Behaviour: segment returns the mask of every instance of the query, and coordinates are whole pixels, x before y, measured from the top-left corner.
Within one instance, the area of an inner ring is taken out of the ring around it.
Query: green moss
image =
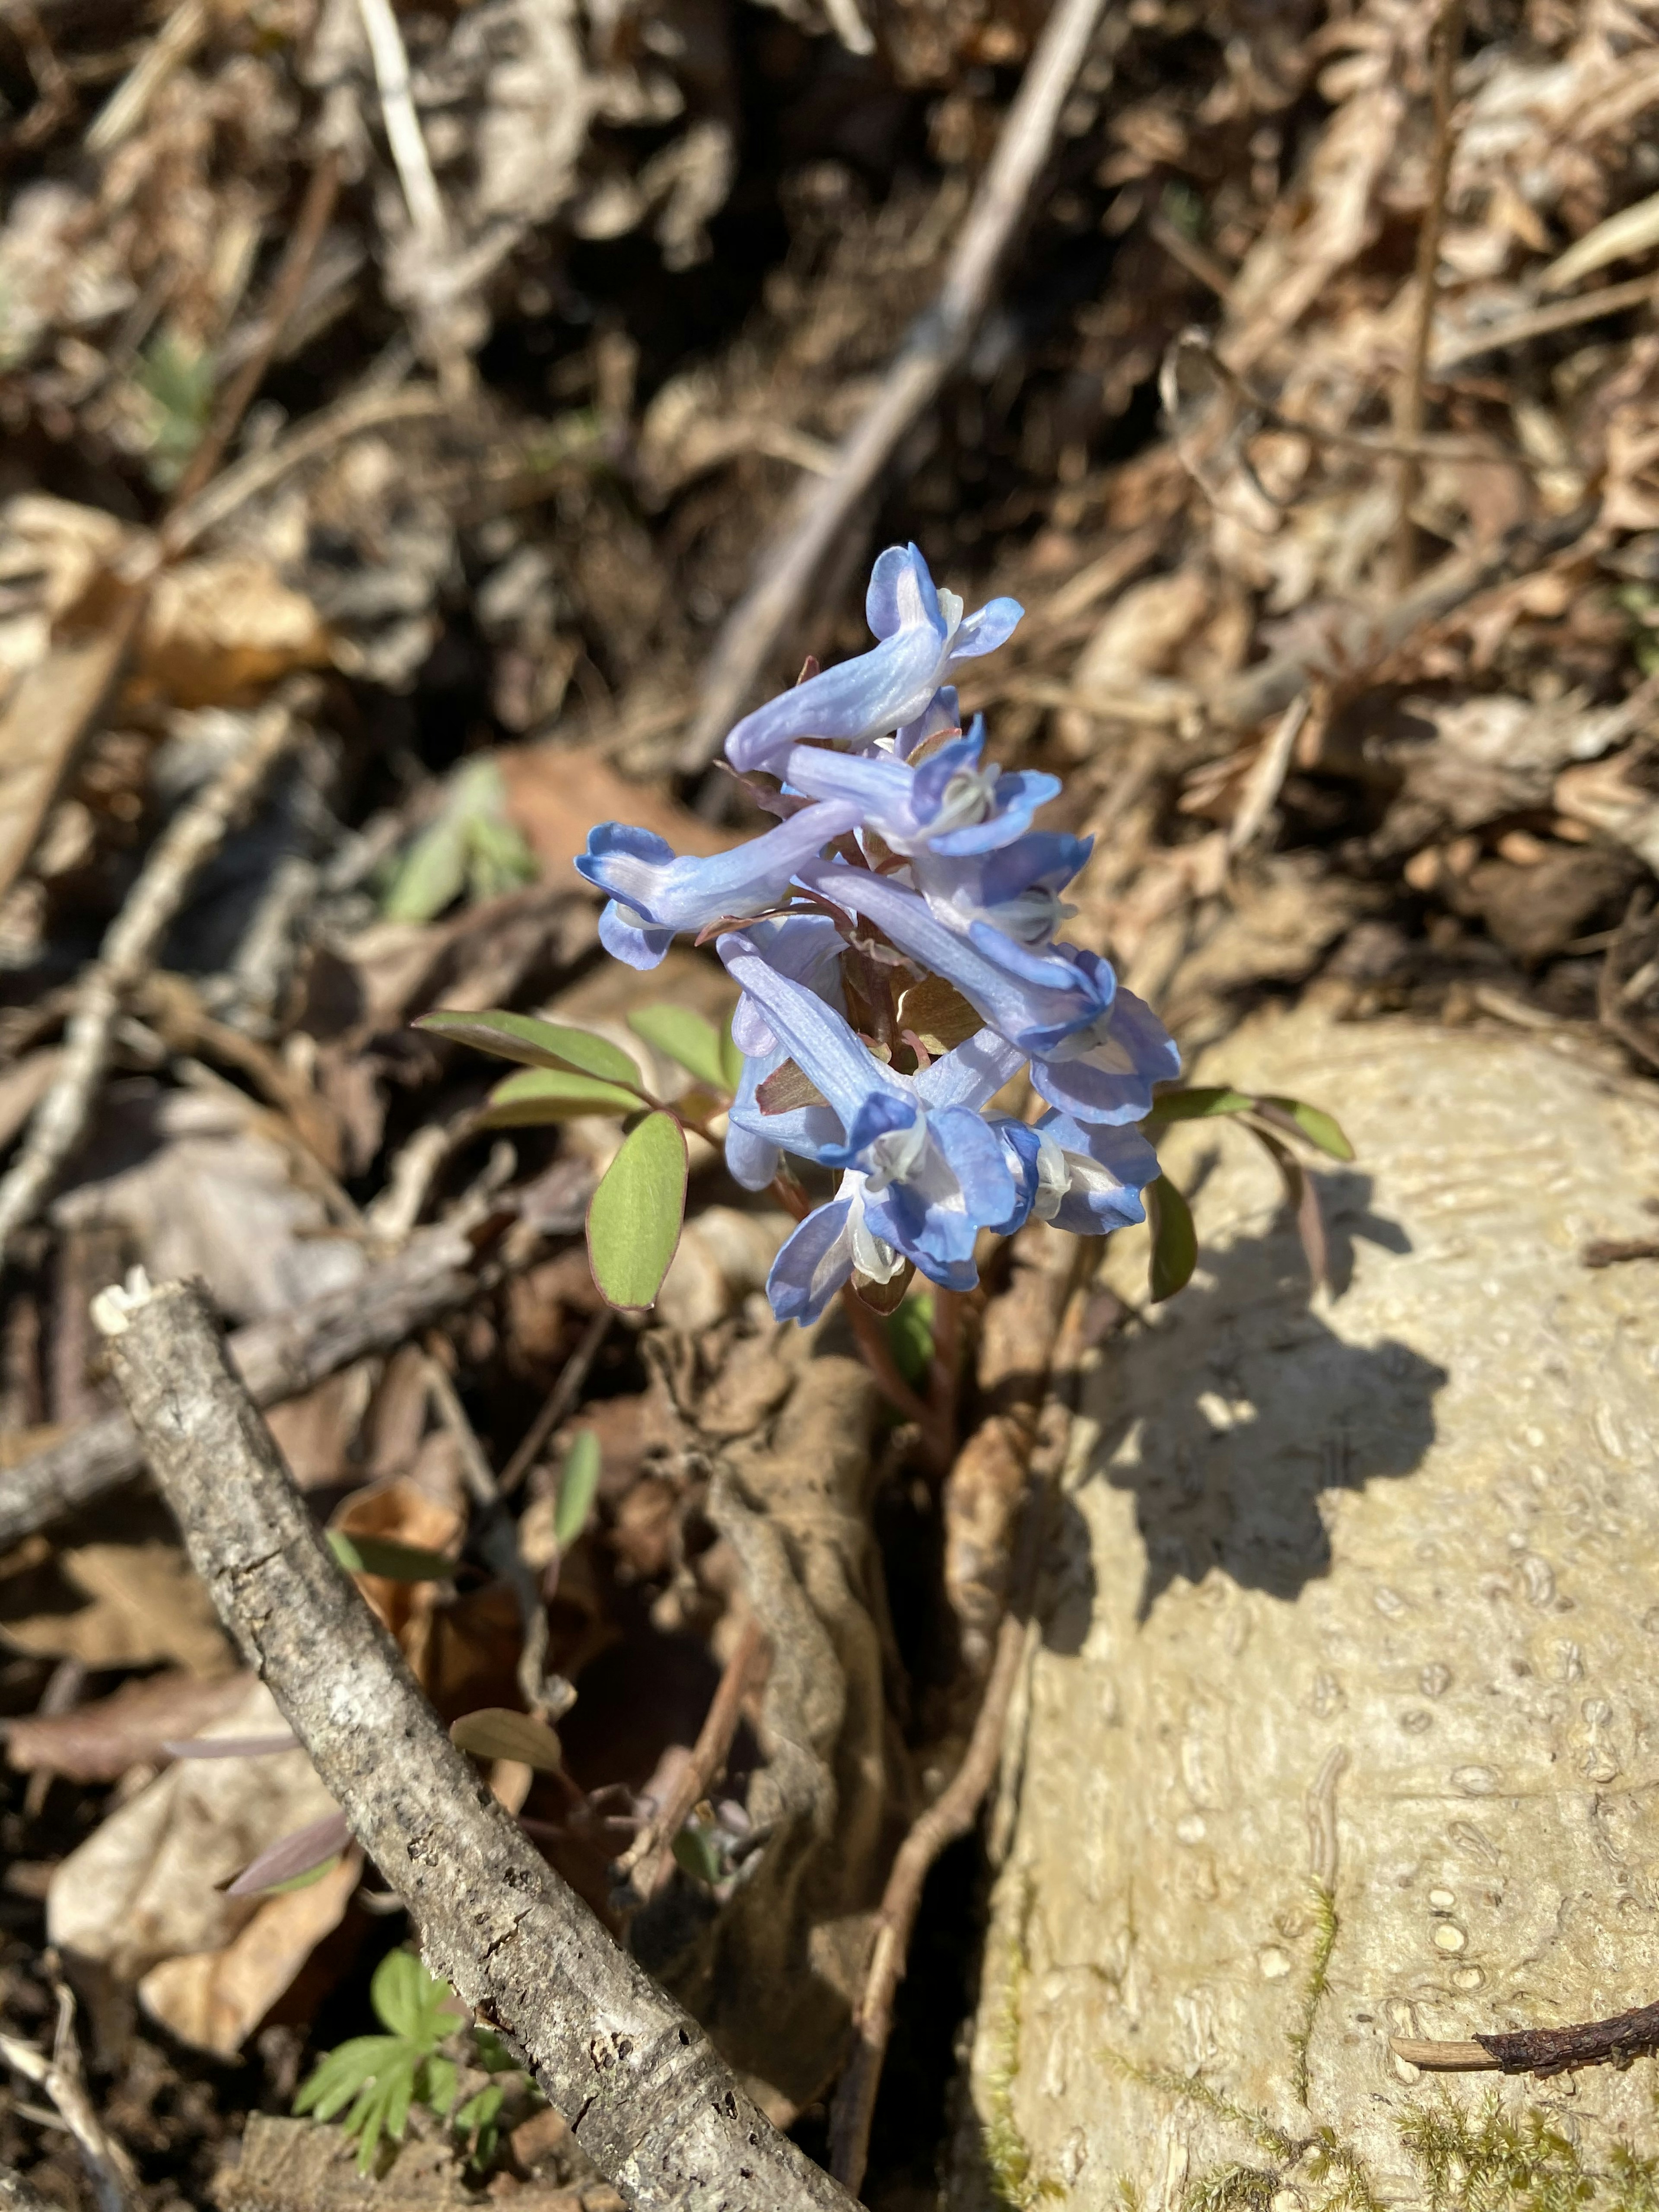
[[[1462,2109],[1443,2091],[1439,2098],[1403,2116],[1399,2124],[1401,2141],[1422,2177],[1431,2212],[1577,2212],[1577,2207],[1595,2207],[1595,2212],[1653,2212],[1659,2204],[1659,2160],[1643,2158],[1625,2143],[1616,2146],[1606,2171],[1588,2165],[1575,2145],[1535,2107],[1519,2118],[1505,2111],[1498,2094],[1489,2091],[1474,2110]]]
[[[1240,2163],[1232,2163],[1216,2167],[1191,2182],[1182,2196],[1183,2212],[1268,2212],[1280,2178],[1273,2171]]]
[[[1018,1929],[1010,1944],[1007,1968],[995,2001],[993,2058],[985,2077],[987,2108],[983,2118],[984,2156],[995,2203],[1002,2212],[1028,2212],[1044,2200],[1062,2199],[1066,2192],[1055,2179],[1034,2174],[1032,2154],[1014,2116],[1014,2087],[1018,2071],[1024,1985],[1030,1973],[1029,1929],[1035,1893],[1029,1881],[1024,1889]]]
[[[1317,2010],[1328,1986],[1329,1964],[1340,1927],[1334,1894],[1322,1882],[1312,1884],[1312,1899],[1315,1918],[1315,1936],[1313,1954],[1303,1993],[1298,2024],[1290,2037],[1294,2089],[1297,2102],[1306,2106],[1309,2097],[1309,2051]]]

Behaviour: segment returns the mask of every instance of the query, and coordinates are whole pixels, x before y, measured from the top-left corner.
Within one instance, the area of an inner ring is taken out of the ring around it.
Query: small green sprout
[[[323,2123],[339,2118],[346,2136],[357,2138],[357,2171],[369,2174],[383,2138],[402,2141],[412,2106],[418,2102],[448,2123],[474,2175],[486,2172],[498,2147],[501,2113],[508,2098],[540,2100],[504,2042],[486,2027],[467,2029],[461,2008],[448,1983],[431,1974],[412,1953],[398,1949],[382,1960],[371,1982],[371,2004],[387,2033],[352,2038],[323,2057],[295,2096],[294,2111]],[[457,2106],[462,2069],[441,2047],[463,2032],[471,2045],[471,2070],[501,2078],[487,2081]]]

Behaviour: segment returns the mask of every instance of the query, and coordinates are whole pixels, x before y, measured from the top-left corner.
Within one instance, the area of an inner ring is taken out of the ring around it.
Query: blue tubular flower
[[[1097,956],[1068,946],[1040,952],[1027,950],[981,921],[972,924],[965,936],[939,919],[922,896],[888,878],[840,863],[814,862],[802,868],[800,880],[830,902],[875,923],[906,957],[950,981],[993,1029],[1026,1054],[1043,1053],[1068,1036],[1096,1024],[1110,1008],[1116,981],[1109,965]]]
[[[1059,794],[1060,781],[1051,775],[1001,770],[979,765],[984,740],[983,718],[975,717],[972,728],[914,769],[884,755],[845,755],[806,744],[791,747],[783,772],[787,788],[818,800],[856,805],[862,828],[874,832],[892,852],[908,855],[923,851],[947,857],[977,855],[1009,844],[1028,830],[1035,810]]]
[[[963,933],[981,921],[1030,948],[1048,943],[1057,927],[1076,910],[1058,896],[1087,862],[1094,842],[1064,833],[1031,832],[991,853],[957,859],[936,857],[936,851],[915,854],[911,860],[911,875],[936,916]]]
[[[1029,1164],[1030,1212],[1072,1235],[1104,1234],[1146,1218],[1140,1192],[1159,1173],[1156,1152],[1137,1129],[1096,1123],[1085,1124],[1051,1110],[1031,1128],[1021,1124],[1001,1124],[1000,1133]]]
[[[805,987],[841,1014],[846,1012],[840,963],[844,940],[831,919],[821,914],[798,913],[755,921],[744,933],[773,970]],[[744,1054],[776,1054],[780,1048],[760,1007],[746,993],[740,998],[732,1022],[733,1042]]]
[[[735,932],[720,939],[720,956],[738,982],[757,1001],[772,1031],[833,1109],[839,1140],[825,1143],[792,1115],[763,1116],[751,1099],[732,1109],[732,1126],[847,1172],[835,1206],[810,1216],[781,1251],[768,1286],[778,1317],[810,1317],[855,1265],[877,1279],[889,1279],[907,1257],[932,1279],[952,1287],[972,1286],[974,1245],[981,1227],[1006,1218],[1016,1204],[1016,1187],[1000,1138],[978,1109],[1018,1065],[1004,1047],[976,1037],[915,1079],[900,1076],[873,1058],[838,1012],[768,965],[752,940]],[[788,1132],[768,1126],[788,1121]]]
[[[925,715],[954,663],[992,651],[1010,635],[1024,611],[1012,599],[997,599],[964,619],[957,596],[936,591],[922,555],[913,546],[888,548],[875,563],[866,599],[866,620],[879,642],[872,651],[826,670],[756,710],[734,726],[726,741],[726,758],[740,771],[772,768],[789,744],[811,738],[865,744]]]
[[[599,925],[601,940],[614,957],[641,970],[659,965],[675,933],[698,930],[721,920],[760,913],[783,899],[799,866],[859,822],[856,805],[831,804],[805,808],[757,839],[709,858],[678,858],[664,840],[647,830],[612,823],[590,831],[586,853],[574,863],[582,877],[611,896]]]
[[[1153,1085],[1180,1075],[1180,1050],[1144,1000],[1120,987],[1108,1012],[1089,1028],[1073,1034],[1048,1053],[1031,1058],[1032,1085],[1050,1105],[1081,1121],[1095,1124],[1119,1124],[1140,1121],[1151,1109]]]
[[[892,755],[901,762],[908,761],[920,746],[936,737],[954,733],[961,728],[961,714],[957,688],[947,684],[938,690],[920,715],[896,729],[892,740]]]

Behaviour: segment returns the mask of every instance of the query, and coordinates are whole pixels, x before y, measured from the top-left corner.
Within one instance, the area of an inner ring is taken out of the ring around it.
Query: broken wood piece
[[[1436,2071],[1470,2071],[1498,2070],[1498,2062],[1478,2041],[1424,2041],[1396,2037],[1390,2039],[1390,2047],[1396,2058],[1422,2069]]]
[[[392,1350],[422,1328],[491,1287],[509,1269],[539,1249],[532,1240],[507,1240],[486,1256],[477,1249],[476,1222],[460,1217],[418,1233],[405,1249],[356,1283],[238,1331],[229,1340],[229,1353],[254,1403],[264,1408],[300,1395],[361,1358]],[[0,1547],[13,1543],[139,1473],[143,1451],[128,1416],[118,1412],[88,1424],[0,1476]],[[574,1205],[569,1226],[580,1227],[580,1204]]]
[[[94,1303],[115,1375],[198,1573],[381,1874],[408,1905],[432,1968],[450,1980],[465,2003],[523,2046],[540,2086],[597,2165],[639,2212],[845,2212],[851,2201],[744,2096],[696,2023],[652,1984],[488,1794],[432,1712],[397,1647],[332,1557],[232,1365],[204,1294],[182,1283],[153,1289],[140,1277]]]

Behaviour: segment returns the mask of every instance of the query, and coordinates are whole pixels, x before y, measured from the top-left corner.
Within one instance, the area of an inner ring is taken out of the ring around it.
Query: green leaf
[[[454,2062],[447,2057],[434,2056],[427,2059],[422,2070],[421,2083],[422,2101],[441,2116],[448,2112],[455,2100],[459,2081],[458,2069]]]
[[[556,1070],[528,1069],[507,1078],[495,1086],[476,1126],[484,1129],[543,1125],[592,1114],[632,1115],[640,1112],[642,1101],[634,1091],[591,1077]]]
[[[933,1353],[934,1299],[930,1293],[923,1292],[907,1297],[884,1322],[889,1344],[902,1378],[913,1385],[919,1383],[926,1375]]]
[[[473,2029],[477,2063],[483,2070],[489,2073],[520,2070],[520,2062],[500,2036],[487,2027],[479,2025]]]
[[[1328,1156],[1342,1162],[1351,1162],[1356,1158],[1353,1148],[1334,1116],[1314,1105],[1287,1097],[1266,1096],[1254,1102],[1257,1111],[1265,1118],[1298,1134]]]
[[[1182,1288],[1190,1279],[1197,1261],[1197,1243],[1192,1216],[1184,1196],[1168,1178],[1160,1176],[1144,1193],[1152,1237],[1149,1291],[1152,1302],[1162,1302]]]
[[[354,2037],[323,2056],[295,2094],[293,2109],[297,2115],[313,2112],[319,2121],[330,2121],[406,2048],[399,2038],[392,2035]]]
[[[391,921],[419,925],[434,920],[458,900],[467,885],[469,842],[465,821],[447,811],[420,834],[401,860],[381,900],[382,917]]]
[[[707,1019],[691,1008],[661,1003],[640,1008],[627,1015],[628,1026],[642,1039],[717,1091],[724,1093],[728,1087],[720,1035]]]
[[[745,1057],[732,1036],[731,1019],[729,1016],[721,1034],[721,1060],[723,1089],[735,1095],[743,1078]]]
[[[448,1984],[436,1982],[414,1953],[400,1948],[389,1953],[375,1970],[370,1990],[371,2002],[377,2016],[392,2033],[413,2041],[421,2041],[431,2021],[430,1993],[435,1989],[449,1996]]]
[[[465,762],[451,778],[438,814],[416,837],[396,867],[381,902],[386,920],[421,924],[436,918],[465,890],[475,900],[495,896],[536,878],[537,865],[524,839],[507,817],[505,791],[498,763],[489,756]]]
[[[369,1534],[357,1534],[337,1529],[326,1530],[325,1540],[337,1561],[349,1572],[370,1574],[400,1582],[448,1579],[457,1572],[457,1560],[434,1551]]]
[[[586,1224],[589,1261],[596,1284],[610,1304],[623,1309],[644,1309],[653,1304],[678,1243],[683,1222],[688,1166],[684,1134],[671,1114],[659,1111],[649,1115],[627,1136],[590,1200]]]
[[[1249,1110],[1257,1103],[1252,1097],[1228,1086],[1194,1086],[1158,1092],[1148,1119],[1155,1122],[1167,1122],[1218,1115],[1229,1115]]]
[[[478,904],[534,883],[539,875],[538,862],[526,839],[512,822],[488,816],[474,816],[468,820],[467,889],[470,902]]]
[[[450,1735],[456,1747],[478,1759],[514,1760],[548,1772],[562,1768],[562,1748],[555,1731],[541,1720],[511,1709],[489,1707],[461,1717],[451,1724]]]
[[[684,1871],[712,1886],[720,1881],[726,1870],[710,1831],[692,1823],[682,1828],[673,1840],[672,1856]]]
[[[495,2119],[504,2100],[505,2093],[501,2086],[491,2083],[474,2094],[453,2115],[453,2125],[459,2130],[471,2134],[481,2130]]]
[[[436,1009],[416,1019],[415,1027],[499,1057],[533,1067],[570,1071],[625,1087],[643,1097],[639,1068],[628,1053],[608,1040],[580,1029],[500,1010],[475,1012]]]
[[[146,471],[159,489],[168,489],[177,483],[210,419],[218,366],[212,351],[199,351],[169,325],[158,332],[136,367],[134,380],[152,404]]]
[[[575,1431],[566,1450],[560,1473],[555,1516],[555,1540],[561,1555],[568,1551],[582,1532],[591,1511],[601,1470],[602,1459],[598,1434],[589,1427]]]

